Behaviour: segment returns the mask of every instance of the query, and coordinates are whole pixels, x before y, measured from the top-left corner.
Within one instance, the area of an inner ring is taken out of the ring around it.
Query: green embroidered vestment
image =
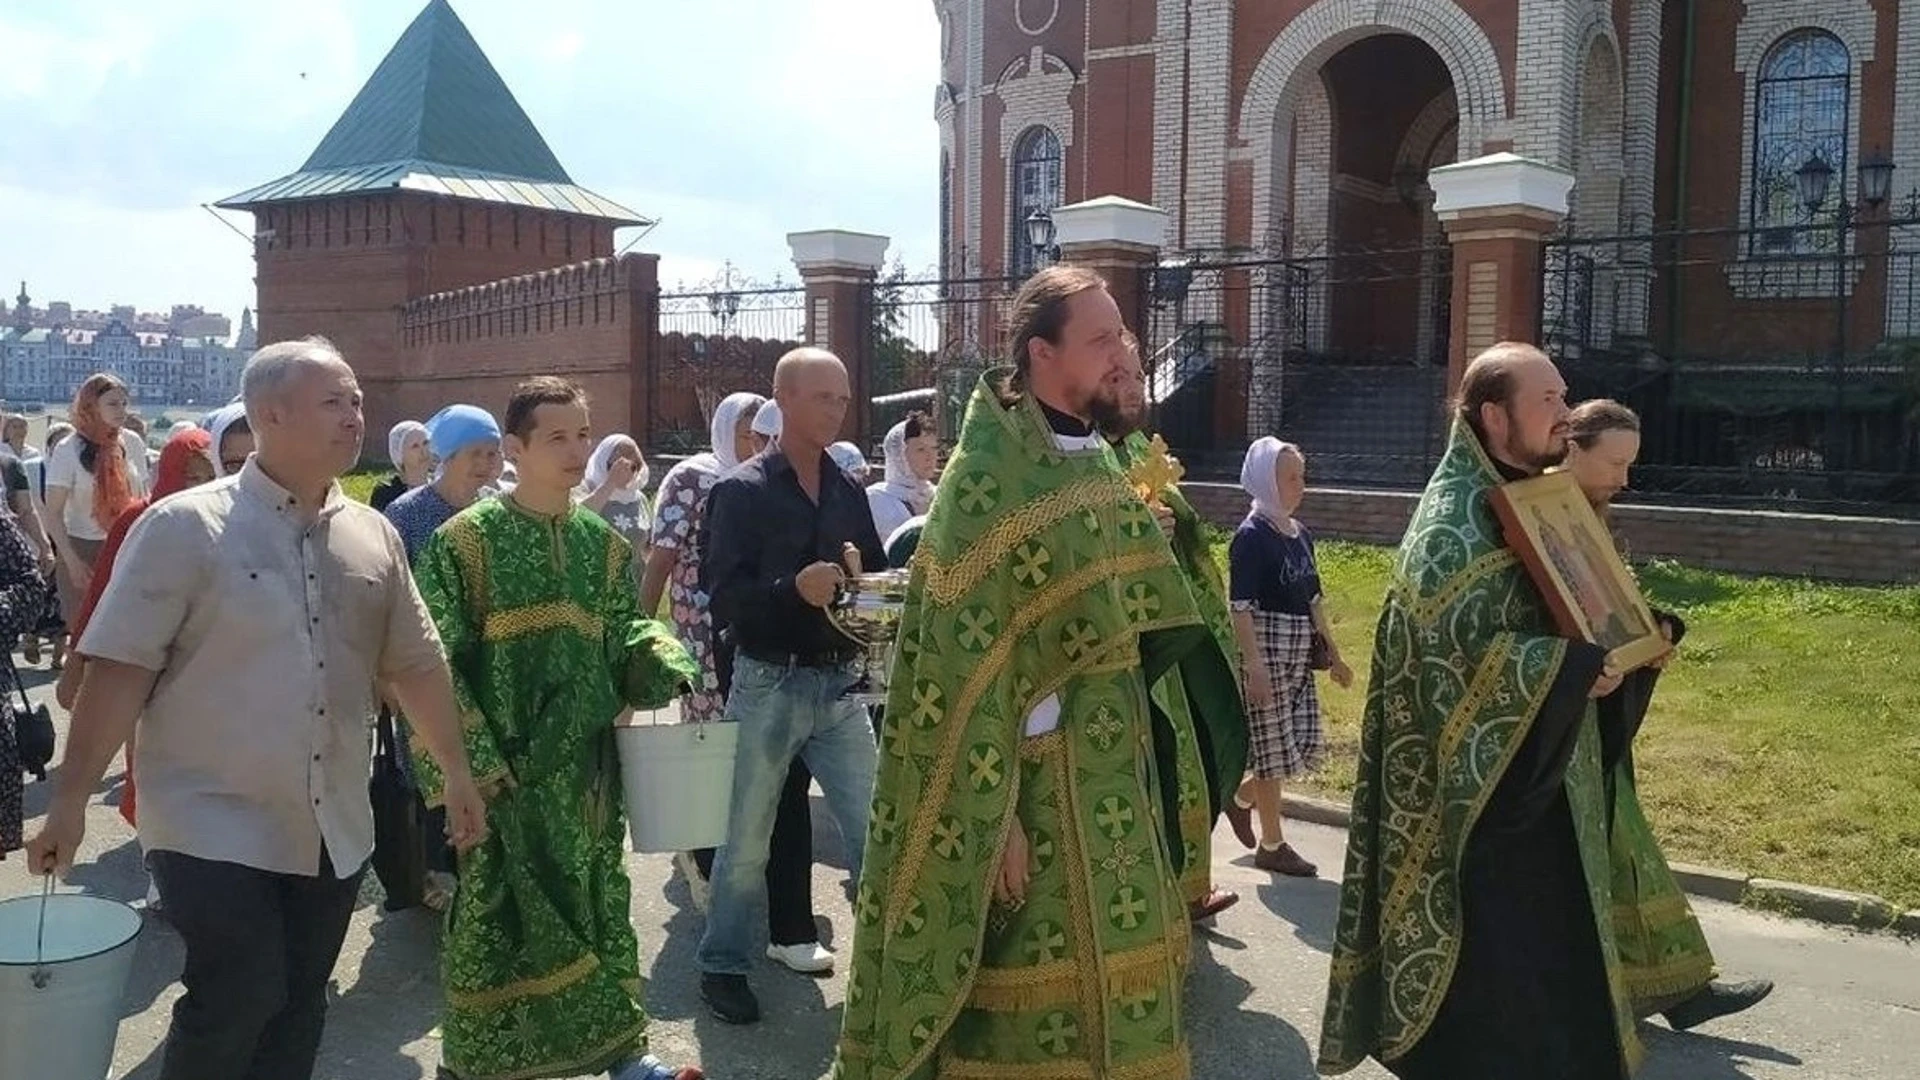
[[[646,1023],[637,942],[630,923],[622,790],[612,724],[624,706],[663,706],[697,676],[697,668],[666,627],[639,616],[628,544],[597,516],[580,508],[558,518],[534,515],[504,497],[480,501],[439,528],[414,571],[447,650],[471,766],[487,797],[489,837],[460,858],[460,881],[448,919],[441,961],[448,1004],[443,1030],[445,1062],[463,1080],[524,1080],[598,1072],[644,1049]],[[420,774],[430,805],[442,799],[442,776],[423,755]]]
[[[1158,761],[1182,780],[1172,791],[1182,842],[1182,894],[1190,903],[1204,899],[1211,890],[1211,836],[1215,821],[1245,772],[1248,749],[1245,708],[1239,685],[1239,652],[1224,583],[1199,514],[1176,486],[1165,490],[1160,496],[1176,522],[1171,544],[1212,640],[1194,649],[1151,686],[1151,698],[1165,718],[1166,737],[1172,740],[1171,754],[1157,743]],[[1124,468],[1147,454],[1148,436],[1136,432],[1116,448]]]
[[[1462,942],[1461,864],[1469,837],[1532,726],[1570,653],[1523,568],[1506,546],[1486,494],[1503,480],[1469,428],[1456,423],[1448,449],[1418,505],[1400,549],[1377,630],[1319,1058],[1322,1073],[1348,1072],[1369,1055],[1391,1062],[1412,1050],[1433,1023],[1448,993]],[[1564,784],[1602,956],[1622,1061],[1631,1069],[1640,1055],[1611,932],[1610,872],[1599,732],[1590,706],[1580,722]]]
[[[1208,638],[1190,588],[1148,508],[1132,492],[1110,447],[1063,452],[1031,398],[1002,404],[991,372],[977,389],[915,555],[881,739],[880,767],[861,882],[842,1036],[832,1074],[837,1080],[1182,1079],[1190,1074],[1180,1004],[1189,935],[1185,909],[1154,755],[1146,687]],[[1032,878],[1024,904],[1000,905],[991,892],[1015,816],[1030,841]],[[1029,737],[1027,720],[1050,697],[1060,705],[1057,728]]]

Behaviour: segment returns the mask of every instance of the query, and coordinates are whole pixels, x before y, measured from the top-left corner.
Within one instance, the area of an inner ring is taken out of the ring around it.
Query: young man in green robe
[[[1015,299],[1009,325],[1015,370],[989,373],[977,389],[914,558],[881,740],[880,766],[860,887],[842,1036],[832,1075],[840,1080],[1016,1076],[1029,1080],[1181,1079],[1191,1075],[1180,993],[1190,942],[1175,823],[1163,816],[1165,785],[1180,782],[1155,763],[1147,687],[1209,637],[1169,544],[1095,425],[1118,410],[1103,382],[1124,362],[1123,325],[1101,278],[1084,268],[1052,267],[1034,276]]]
[[[466,745],[495,827],[487,841],[464,855],[441,955],[446,994],[442,1073],[463,1080],[527,1080],[605,1072],[616,1080],[700,1080],[698,1068],[671,1069],[646,1054],[646,1023],[637,942],[629,920],[629,881],[625,870],[622,790],[612,724],[625,707],[656,708],[675,698],[698,670],[668,628],[639,614],[628,545],[601,518],[571,502],[594,444],[585,396],[572,382],[543,376],[520,384],[506,409],[505,443],[520,478],[512,493],[465,509],[438,530],[415,564],[415,577],[445,644],[462,712]],[[425,761],[419,771],[430,806],[439,796],[439,774]]]
[[[1214,559],[1200,515],[1171,481],[1150,498],[1213,639],[1152,685],[1153,706],[1167,719],[1154,730],[1171,737],[1172,746],[1155,748],[1163,758],[1179,757],[1178,775],[1186,782],[1178,786],[1173,814],[1179,822],[1184,864],[1180,887],[1192,921],[1200,924],[1235,905],[1240,895],[1214,886],[1211,877],[1211,834],[1229,794],[1237,787],[1248,761],[1246,714],[1239,683],[1239,652],[1219,566]],[[1106,431],[1124,468],[1135,478],[1158,457],[1145,429],[1150,418],[1145,374],[1137,344],[1129,334],[1128,366],[1116,375],[1122,420]]]
[[[1543,599],[1510,549],[1487,496],[1501,483],[1538,474],[1565,454],[1566,386],[1548,358],[1530,345],[1501,344],[1476,357],[1463,376],[1450,444],[1418,505],[1400,549],[1376,635],[1319,1062],[1322,1072],[1345,1073],[1371,1054],[1404,1080],[1623,1080],[1641,1057],[1613,938],[1604,772],[1624,744],[1604,748],[1591,703],[1619,686],[1598,647],[1557,636]]]

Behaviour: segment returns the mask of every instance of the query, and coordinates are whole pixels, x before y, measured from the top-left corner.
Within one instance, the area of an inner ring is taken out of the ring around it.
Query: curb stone
[[[1735,904],[1743,903],[1751,880],[1748,874],[1716,868],[1676,862],[1670,864],[1670,868],[1684,891],[1691,894]]]
[[[1920,909],[1904,912],[1879,896],[1749,876],[1738,872],[1675,862],[1671,867],[1683,890],[1691,895],[1751,906],[1823,924],[1920,936]],[[1288,818],[1335,828],[1347,828],[1351,822],[1348,804],[1309,796],[1283,795],[1283,812]]]
[[[1796,883],[1757,878],[1748,883],[1747,901],[1759,907],[1825,923],[1871,930],[1891,929],[1902,919],[1902,913],[1887,901],[1876,896]]]

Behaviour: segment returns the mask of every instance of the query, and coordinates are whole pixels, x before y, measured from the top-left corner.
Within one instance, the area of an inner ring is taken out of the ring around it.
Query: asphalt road
[[[1761,1007],[1686,1035],[1643,1024],[1650,1059],[1640,1076],[1653,1080],[1910,1080],[1920,1076],[1920,951],[1896,938],[1854,934],[1697,900],[1709,937],[1730,977],[1771,976],[1781,988]],[[1312,1070],[1337,888],[1332,881],[1277,879],[1254,869],[1223,827],[1216,851],[1216,880],[1244,897],[1210,933],[1198,936],[1190,990],[1196,1076],[1212,1080],[1305,1080]],[[768,1018],[752,1028],[731,1028],[710,1018],[698,999],[693,954],[702,922],[666,857],[633,856],[633,916],[650,982],[654,1050],[670,1062],[701,1061],[715,1080],[816,1080],[828,1066],[844,983],[841,978],[811,979],[765,967],[753,977]],[[432,1076],[439,1060],[436,922],[424,912],[382,913],[371,884],[356,913],[335,976],[336,992],[317,1075],[324,1080],[409,1080]],[[154,1079],[182,959],[180,940],[159,920],[148,919],[139,945],[112,1076]],[[129,901],[146,891],[137,842],[113,808],[119,788],[116,770],[92,804],[86,846],[68,887]],[[816,875],[816,902],[832,936],[851,926],[839,869],[823,864]],[[1297,848],[1332,874],[1341,865],[1342,833],[1295,823],[1289,835]],[[37,890],[17,855],[0,863],[0,898]],[[837,861],[838,842],[823,808],[816,816],[819,851]],[[45,809],[46,784],[33,784],[27,792],[28,828]],[[1378,1080],[1388,1074],[1370,1063],[1349,1076]]]

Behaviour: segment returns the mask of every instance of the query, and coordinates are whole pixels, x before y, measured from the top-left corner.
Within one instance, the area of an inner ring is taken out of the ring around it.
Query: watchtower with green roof
[[[259,341],[268,342],[317,333],[333,338],[368,385],[403,377],[402,310],[409,300],[612,255],[617,227],[650,224],[644,217],[574,183],[447,0],[430,0],[298,171],[223,199],[218,205],[255,214]]]

